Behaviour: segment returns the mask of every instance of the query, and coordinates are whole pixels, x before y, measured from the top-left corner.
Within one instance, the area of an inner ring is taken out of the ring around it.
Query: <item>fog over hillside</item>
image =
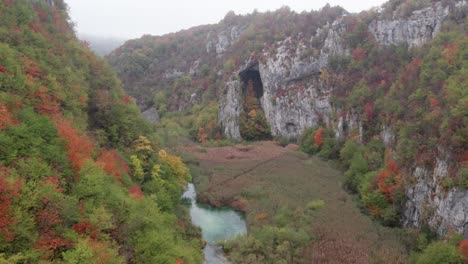
[[[112,37],[98,36],[90,34],[79,34],[78,36],[81,40],[89,42],[90,46],[90,47],[97,55],[101,56],[105,56],[112,52],[115,49],[121,45],[127,40],[123,38]]]

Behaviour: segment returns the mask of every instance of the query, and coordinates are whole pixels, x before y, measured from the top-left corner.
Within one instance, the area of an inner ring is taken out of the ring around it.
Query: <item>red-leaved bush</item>
[[[34,94],[34,98],[35,98],[37,102],[35,106],[36,111],[41,114],[43,115],[47,115],[56,117],[60,115],[61,114],[61,110],[59,100],[57,97],[50,95],[47,88],[45,87],[40,87]]]
[[[0,130],[3,129],[7,128],[10,125],[18,124],[18,121],[13,117],[12,113],[8,110],[7,106],[1,103],[0,104]]]
[[[11,215],[10,209],[13,201],[16,197],[18,197],[21,191],[21,181],[19,180],[11,184],[7,179],[9,173],[7,168],[0,168],[0,236],[8,242],[14,240],[14,234],[11,229],[11,225],[15,223],[15,219]]]
[[[39,229],[39,238],[36,242],[34,246],[37,249],[42,253],[45,259],[49,259],[55,256],[57,252],[65,248],[72,246],[72,242],[68,241],[62,237],[61,238],[60,232],[58,229],[63,221],[60,215],[60,204],[56,203],[52,201],[47,197],[43,197],[41,201],[41,208],[36,216],[36,221],[38,225]]]
[[[91,155],[94,149],[94,144],[88,136],[84,135],[80,135],[77,129],[73,128],[71,121],[65,120],[56,120],[55,123],[60,139],[64,141],[66,148],[68,152],[67,157],[69,161],[72,165],[72,168],[75,174],[80,170],[86,160],[91,159]]]
[[[459,251],[462,257],[465,261],[468,261],[468,239],[465,239],[461,241],[459,247]]]
[[[386,168],[378,174],[378,187],[380,191],[384,194],[388,202],[392,203],[393,201],[393,195],[396,189],[400,186],[401,182],[401,177],[400,177],[396,162],[392,161],[390,161],[389,163],[388,161]]]
[[[315,146],[320,147],[323,143],[324,139],[323,134],[323,129],[321,126],[316,132],[314,135],[314,145],[317,145]]]
[[[139,200],[143,199],[144,196],[140,187],[135,185],[129,188],[129,195],[134,199]]]
[[[97,161],[102,167],[107,174],[113,175],[118,182],[121,183],[123,173],[127,173],[128,174],[130,170],[128,165],[122,157],[114,150],[107,150],[103,148],[100,152],[99,157],[98,155]]]

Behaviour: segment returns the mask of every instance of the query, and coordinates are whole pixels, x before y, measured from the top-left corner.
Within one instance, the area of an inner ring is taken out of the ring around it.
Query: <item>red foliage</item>
[[[358,62],[362,60],[366,55],[367,52],[363,49],[357,48],[359,49],[354,49],[352,52],[353,59]]]
[[[38,8],[34,8],[34,10],[38,15],[40,19],[41,22],[43,22],[47,21],[48,18],[48,14],[43,11],[42,9]]]
[[[38,213],[36,217],[36,221],[38,225],[39,229],[39,238],[35,244],[35,248],[40,250],[46,258],[50,258],[58,251],[64,248],[72,246],[71,242],[66,240],[60,236],[57,229],[63,221],[60,216],[60,207],[58,203],[53,203],[50,199],[45,197],[41,200],[42,206]]]
[[[405,71],[402,76],[401,76],[399,81],[401,85],[405,85],[403,86],[409,85],[409,83],[413,81],[418,79],[420,67],[422,63],[422,59],[418,58],[414,58],[407,67]]]
[[[364,114],[367,121],[369,121],[373,120],[375,114],[374,109],[375,111],[373,103],[369,102],[364,106]]]
[[[37,33],[41,32],[40,31],[40,30],[39,26],[32,22],[29,24],[30,29]]]
[[[132,103],[133,100],[132,99],[129,95],[126,94],[123,98],[123,101],[126,105],[130,105],[128,104]]]
[[[184,264],[184,261],[181,259],[177,259],[179,260],[176,260],[175,264]]]
[[[10,125],[13,125],[18,124],[18,121],[14,118],[12,114],[8,109],[6,105],[0,103],[0,130],[3,129],[4,129]]]
[[[442,52],[442,58],[448,62],[449,64],[453,64],[455,61],[458,50],[458,44],[456,43],[452,43],[454,44],[447,44],[446,43],[445,48]]]
[[[37,112],[43,115],[47,115],[56,117],[60,115],[61,113],[59,99],[54,96],[53,96],[48,93],[48,89],[45,87],[41,87],[34,93],[34,97],[38,100],[37,101],[35,108]]]
[[[316,132],[314,135],[314,145],[320,147],[323,143],[324,139],[323,134],[323,129],[321,126]]]
[[[0,65],[0,73],[6,74],[7,73],[7,69],[3,66]]]
[[[209,82],[207,81],[203,81],[202,86],[204,91],[208,90],[209,86]]]
[[[398,187],[400,186],[401,182],[401,177],[400,177],[396,162],[392,161],[391,161],[387,163],[387,165],[386,169],[385,169],[379,173],[377,178],[378,180],[378,187],[380,191],[384,194],[387,200],[391,203],[393,202],[393,194]]]
[[[144,198],[144,196],[140,187],[135,185],[129,188],[129,194],[133,199],[140,200]]]
[[[437,99],[433,98],[430,98],[430,104],[431,108],[434,108],[432,109],[439,107],[439,103]]]
[[[129,169],[128,165],[122,157],[114,150],[107,150],[103,148],[100,152],[98,159],[97,157],[97,162],[100,163],[105,172],[111,175],[113,175],[118,182],[121,183],[122,175],[124,172],[128,174],[130,170]]]
[[[75,232],[82,236],[87,235],[94,239],[97,237],[97,231],[95,227],[88,221],[83,221],[79,223],[73,225],[73,230],[74,228]]]
[[[43,71],[37,66],[36,66],[32,60],[26,57],[23,57],[23,60],[26,65],[25,71],[26,73],[27,74],[34,78],[39,78],[43,76]]]
[[[0,168],[0,237],[4,238],[8,242],[14,240],[14,234],[11,229],[11,225],[15,223],[15,219],[10,215],[10,208],[14,198],[18,197],[21,191],[21,183],[20,179],[12,184],[7,180],[8,172],[7,168]]]
[[[459,247],[459,251],[462,257],[465,261],[468,261],[468,239],[465,239],[461,241]]]
[[[64,120],[56,120],[55,123],[60,139],[64,141],[68,152],[67,157],[72,166],[73,171],[76,173],[80,170],[86,160],[91,159],[91,155],[94,149],[94,145],[89,137],[85,135],[79,135],[78,130],[72,127],[72,121]]]

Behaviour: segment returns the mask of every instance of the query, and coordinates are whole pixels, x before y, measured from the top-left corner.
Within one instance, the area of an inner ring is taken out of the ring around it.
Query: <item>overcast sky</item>
[[[72,19],[77,25],[77,33],[95,35],[104,37],[137,38],[144,34],[159,35],[177,31],[199,25],[217,23],[231,10],[238,14],[251,13],[255,8],[259,11],[275,10],[286,5],[299,12],[304,11],[317,10],[329,2],[332,6],[340,5],[350,12],[357,12],[380,5],[386,0],[260,0],[166,0],[162,1],[158,0],[65,0],[69,5]]]

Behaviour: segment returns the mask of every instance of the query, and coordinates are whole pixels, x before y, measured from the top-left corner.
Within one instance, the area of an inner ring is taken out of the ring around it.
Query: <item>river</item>
[[[202,233],[202,237],[207,243],[204,249],[205,260],[204,264],[227,264],[229,263],[224,256],[222,249],[217,246],[215,242],[231,239],[238,235],[246,234],[247,230],[246,223],[242,215],[238,212],[230,208],[216,208],[196,202],[196,193],[194,185],[191,182],[182,197],[185,198],[190,199],[191,203],[190,209],[190,213],[192,224],[201,228]]]

